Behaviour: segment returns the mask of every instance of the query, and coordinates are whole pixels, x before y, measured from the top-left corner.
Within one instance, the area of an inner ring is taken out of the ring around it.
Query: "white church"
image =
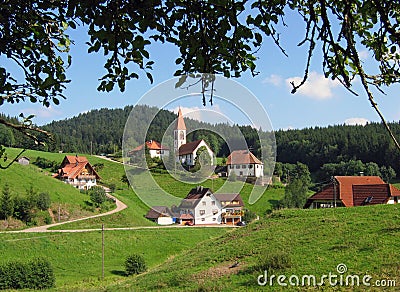
[[[204,140],[199,140],[187,143],[186,138],[186,127],[180,107],[178,111],[178,116],[176,124],[174,131],[174,152],[176,155],[178,161],[184,164],[191,166],[195,165],[196,154],[200,147],[204,146],[209,154],[211,159],[211,164],[214,165],[214,153]]]

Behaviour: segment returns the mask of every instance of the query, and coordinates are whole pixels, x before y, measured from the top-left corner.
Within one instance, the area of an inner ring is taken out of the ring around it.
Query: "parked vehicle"
[[[188,221],[184,224],[187,226],[193,226],[194,225],[193,221]]]
[[[237,223],[236,226],[246,226],[246,223],[243,221],[241,221]]]

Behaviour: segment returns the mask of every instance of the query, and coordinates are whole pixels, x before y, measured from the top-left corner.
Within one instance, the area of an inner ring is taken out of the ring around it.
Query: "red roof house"
[[[89,162],[86,157],[80,156],[69,156],[67,155],[62,162],[59,171],[53,176],[59,179],[80,189],[89,189],[93,186],[97,184],[97,180],[101,179],[93,167]]]
[[[248,150],[235,150],[228,156],[226,164],[227,166],[228,176],[234,172],[236,176],[243,177],[263,177],[263,163],[252,153]]]
[[[347,207],[377,204],[391,204],[399,202],[400,192],[396,187],[386,183],[378,176],[335,176],[332,182],[322,188],[322,190],[316,193],[308,199],[304,207],[305,208],[319,208],[341,206]]]
[[[128,152],[128,156],[132,156],[137,155],[146,148],[149,150],[150,157],[154,158],[155,157],[161,158],[165,155],[168,156],[169,154],[169,148],[164,146],[159,142],[154,140],[150,140],[143,143],[145,144],[140,145]]]

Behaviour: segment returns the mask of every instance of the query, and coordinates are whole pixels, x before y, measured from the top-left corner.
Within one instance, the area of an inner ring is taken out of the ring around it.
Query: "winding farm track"
[[[10,233],[27,233],[54,232],[84,232],[93,231],[97,229],[89,229],[67,230],[48,230],[49,228],[69,223],[100,217],[110,215],[121,211],[127,208],[127,205],[126,205],[122,202],[113,196],[112,196],[108,194],[106,195],[114,200],[115,200],[116,206],[116,208],[108,212],[83,218],[62,222],[50,224],[48,225],[39,226],[22,230],[14,231],[7,231]]]

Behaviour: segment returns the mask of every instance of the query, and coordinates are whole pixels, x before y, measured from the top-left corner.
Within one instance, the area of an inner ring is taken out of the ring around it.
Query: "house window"
[[[215,215],[218,214],[218,210],[216,209],[215,208],[212,212],[214,216]]]
[[[206,214],[205,213],[205,210],[199,210],[199,214],[202,215]]]
[[[252,169],[253,167],[253,165],[251,163],[249,166],[249,169]]]
[[[215,206],[216,202],[215,204],[215,201],[212,201],[211,204],[213,206]]]
[[[205,221],[205,218],[202,218],[201,221]]]
[[[240,169],[240,165],[236,165],[236,169]]]
[[[206,206],[206,201],[203,201],[202,204],[204,206]]]
[[[259,165],[257,165],[257,168],[259,168]]]
[[[246,165],[242,165],[242,169],[245,169],[246,167]]]
[[[216,221],[216,218],[213,218],[213,221]]]

